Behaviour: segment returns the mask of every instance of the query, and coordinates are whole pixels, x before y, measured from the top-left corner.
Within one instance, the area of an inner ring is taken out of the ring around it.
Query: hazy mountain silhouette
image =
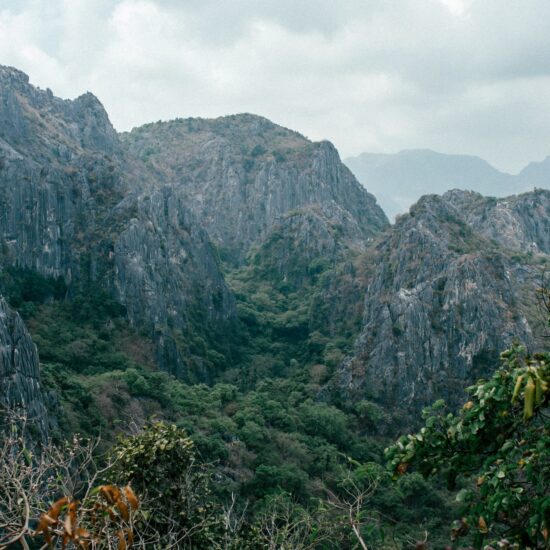
[[[541,162],[532,162],[517,175],[502,172],[477,156],[445,154],[423,149],[412,149],[393,154],[382,154],[364,153],[344,161],[364,186],[375,195],[391,221],[398,214],[406,212],[423,194],[441,194],[451,189],[473,190],[487,196],[502,197],[527,191],[535,187],[550,188],[550,156]]]

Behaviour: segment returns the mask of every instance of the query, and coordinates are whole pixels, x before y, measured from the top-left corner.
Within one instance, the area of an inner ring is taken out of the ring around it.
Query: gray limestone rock
[[[455,190],[445,193],[442,198],[459,210],[467,223],[478,233],[508,248],[526,252],[540,252],[550,254],[550,190],[539,189],[534,191],[504,198],[498,198],[484,197],[478,193]]]
[[[150,171],[185,197],[186,203],[227,258],[238,264],[243,262],[252,245],[260,243],[279,220],[290,212],[313,205],[336,206],[352,218],[361,238],[365,240],[373,237],[388,225],[387,219],[372,195],[367,193],[342,163],[334,146],[326,141],[314,143],[297,133],[277,125],[259,116],[244,114],[210,120],[202,119],[181,119],[169,122],[145,125],[122,136],[123,142],[129,151],[144,160]]]
[[[128,310],[130,320],[159,343],[159,365],[184,377],[185,367],[172,334],[176,330],[184,340],[193,323],[202,323],[201,330],[218,332],[234,322],[235,303],[221,273],[216,251],[183,200],[151,175],[140,160],[124,150],[100,102],[90,92],[72,101],[58,99],[49,91],[42,91],[29,84],[27,76],[13,68],[0,66],[0,267],[14,264],[33,268],[45,275],[62,276],[69,286],[69,295],[91,284],[107,288]]]
[[[36,440],[43,440],[47,438],[50,422],[46,405],[47,398],[41,388],[38,352],[20,316],[9,307],[3,298],[0,298],[0,413],[3,417],[11,412],[24,412],[27,418],[27,424]]]
[[[383,403],[388,410],[415,411],[441,397],[455,408],[465,397],[464,389],[479,378],[489,375],[498,363],[499,353],[517,338],[529,346],[534,346],[534,336],[522,304],[522,292],[527,289],[535,300],[536,268],[523,265],[512,258],[506,249],[484,237],[476,223],[468,224],[472,210],[447,197],[429,196],[423,198],[385,234],[371,250],[374,264],[366,292],[363,327],[352,354],[341,364],[334,382],[345,399],[370,399]],[[508,232],[513,232],[515,221],[506,218],[512,227],[505,226]],[[529,204],[537,198],[523,196],[522,202]]]

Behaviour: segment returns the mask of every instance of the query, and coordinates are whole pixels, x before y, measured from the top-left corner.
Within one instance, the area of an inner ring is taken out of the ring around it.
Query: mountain
[[[313,143],[297,133],[277,125],[262,117],[249,114],[241,114],[212,120],[202,119],[182,119],[145,125],[121,136],[128,151],[144,161],[153,178],[168,184],[178,192],[206,229],[223,256],[238,264],[242,263],[252,244],[261,241],[280,218],[292,211],[317,205],[330,206],[335,213],[338,209],[356,226],[357,234],[366,240],[387,226],[387,219],[372,195],[366,193],[351,173],[342,163],[334,146],[328,142]]]
[[[244,114],[212,119],[185,119],[149,124],[118,136],[100,102],[90,93],[69,102],[32,86],[24,73],[3,66],[0,71],[0,192],[3,207],[0,219],[1,259],[4,292],[27,314],[49,361],[59,361],[37,316],[51,299],[82,305],[94,321],[88,328],[99,338],[113,322],[134,342],[129,330],[137,330],[152,347],[155,366],[185,381],[255,381],[274,376],[293,376],[312,368],[324,372],[346,401],[366,397],[392,408],[398,403],[411,412],[441,396],[456,404],[464,385],[493,368],[498,354],[515,336],[532,343],[534,320],[524,304],[535,281],[535,265],[550,252],[548,194],[544,190],[501,199],[455,190],[439,196],[426,195],[392,227],[374,198],[358,183],[329,142],[312,143],[301,135],[255,115]],[[475,182],[493,192],[501,182],[511,186],[514,181],[477,158],[439,155],[428,151],[408,151],[395,156],[361,156],[379,177],[414,175],[418,193],[438,182],[457,183]],[[35,304],[36,287],[48,289]],[[72,312],[66,321],[78,332]]]
[[[100,102],[90,93],[71,101],[58,99],[49,91],[39,90],[30,84],[26,75],[8,66],[0,69],[0,198],[3,206],[0,221],[0,238],[3,244],[2,266],[17,265],[32,268],[44,275],[65,278],[71,295],[81,292],[90,293],[90,287],[104,288],[127,309],[130,322],[146,331],[156,344],[158,364],[182,377],[190,375],[192,360],[183,357],[174,337],[175,330],[189,335],[204,328],[214,333],[224,329],[235,316],[235,303],[219,269],[217,257],[208,236],[181,202],[170,190],[147,178],[147,172],[139,160],[127,155]],[[202,327],[197,327],[192,317],[200,310]]]
[[[517,179],[522,183],[529,186],[534,186],[541,187],[546,189],[550,187],[550,156],[539,162],[533,162],[529,164],[517,175]]]
[[[420,408],[441,397],[454,408],[464,400],[464,389],[479,378],[488,376],[497,365],[499,352],[517,339],[534,349],[540,323],[534,304],[542,270],[550,259],[548,252],[550,192],[540,190],[504,199],[485,198],[476,193],[455,190],[441,196],[429,195],[422,198],[369,249],[373,262],[366,295],[362,329],[354,350],[340,365],[335,384],[347,401],[365,399],[380,403],[406,423],[418,414]]]
[[[129,323],[153,341],[157,366],[183,379],[212,381],[224,364],[231,364],[231,341],[239,325],[235,296],[223,275],[219,257],[232,266],[244,266],[253,247],[269,241],[287,216],[298,213],[316,221],[305,241],[310,242],[322,234],[338,233],[329,263],[345,261],[337,247],[360,248],[389,224],[383,212],[343,164],[329,142],[313,143],[298,134],[255,115],[239,115],[212,120],[192,119],[146,125],[120,137],[113,128],[101,103],[90,92],[70,102],[30,85],[28,76],[14,68],[0,67],[0,197],[3,207],[0,218],[1,268],[16,266],[32,269],[45,277],[62,278],[67,286],[66,298],[99,296],[104,291],[124,308]],[[310,253],[310,263],[328,250],[322,247]]]
[[[239,495],[251,538],[268,529],[254,527],[282,491],[292,496],[281,501],[288,528],[288,502],[298,502],[300,519],[322,500],[319,517],[327,518],[326,493],[345,498],[339,476],[358,463],[361,480],[382,469],[388,435],[417,426],[421,408],[443,397],[452,411],[463,405],[466,387],[497,368],[500,352],[518,338],[534,351],[547,324],[537,309],[536,291],[550,262],[550,191],[539,190],[497,198],[459,189],[423,196],[392,226],[375,198],[359,183],[330,142],[315,143],[258,115],[243,114],[211,119],[183,119],[149,124],[118,135],[100,102],[90,92],[69,102],[31,85],[27,76],[14,68],[0,68],[0,408],[19,408],[36,422],[33,440],[64,441],[75,434],[101,438],[101,451],[112,449],[120,433],[133,433],[157,418],[171,425],[166,431],[154,422],[151,432],[178,433],[176,445],[195,446],[213,485],[207,500],[200,494],[200,512],[226,503],[226,495]],[[431,544],[444,547],[452,511],[449,494],[417,476],[392,484],[385,474],[368,504],[381,517],[367,544],[380,549],[387,531],[400,547],[429,536]],[[430,152],[412,152],[419,174],[438,164],[438,182],[462,186],[471,181],[493,193],[499,181],[516,182],[475,158],[446,159]],[[330,528],[335,544],[354,545],[342,530],[347,521],[332,518]],[[415,193],[430,191],[426,176],[418,177]],[[211,528],[195,548],[213,547]],[[126,449],[146,450],[130,436]],[[168,485],[179,465],[169,460]],[[168,448],[164,434],[153,452]],[[378,162],[381,175],[392,162]]]
[[[501,197],[524,192],[536,186],[546,186],[550,179],[543,176],[546,172],[550,177],[550,168],[548,164],[531,165],[517,176],[501,172],[479,157],[464,155],[451,155],[439,153],[429,150],[405,150],[395,154],[378,154],[364,153],[356,157],[346,159],[345,162],[366,188],[376,196],[390,219],[394,219],[396,215],[407,212],[410,206],[424,194],[442,194],[451,189],[473,190],[487,196]]]
[[[121,136],[128,153],[142,160],[149,171],[149,177],[169,186],[194,214],[216,245],[236,295],[240,335],[239,364],[230,379],[241,378],[248,369],[264,373],[245,376],[249,382],[259,376],[296,372],[296,360],[306,370],[327,354],[332,356],[348,350],[349,341],[358,328],[361,314],[361,297],[365,282],[356,266],[370,241],[388,226],[388,220],[372,195],[368,194],[341,161],[335,147],[328,142],[313,143],[297,133],[277,125],[260,116],[242,114],[214,119],[182,119],[145,125]],[[336,352],[331,347],[331,339],[343,337]],[[267,345],[257,346],[261,336],[269,335]]]

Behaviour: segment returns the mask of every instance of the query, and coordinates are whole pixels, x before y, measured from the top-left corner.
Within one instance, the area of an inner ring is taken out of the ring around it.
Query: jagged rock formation
[[[464,217],[466,222],[478,233],[497,242],[505,247],[525,252],[529,251],[550,254],[550,191],[541,189],[531,192],[500,199],[484,197],[477,193],[453,190],[445,194],[443,198],[458,209]]]
[[[72,291],[92,283],[106,287],[127,307],[130,320],[153,335],[160,346],[158,356],[160,365],[181,375],[185,374],[185,363],[172,336],[175,329],[184,336],[192,329],[194,310],[200,310],[205,330],[221,331],[235,315],[234,301],[219,270],[215,253],[206,235],[180,201],[172,199],[150,179],[140,161],[124,151],[103,107],[95,97],[88,93],[73,101],[62,100],[29,84],[27,76],[13,68],[0,67],[0,237],[3,265],[17,264],[33,268],[46,275],[63,276]]]
[[[168,370],[181,378],[187,378],[186,358],[182,356],[170,334],[174,331],[184,335],[187,330],[206,328],[218,334],[222,331],[223,327],[228,331],[235,318],[235,300],[222,275],[216,253],[205,231],[199,227],[193,214],[185,208],[182,200],[169,187],[137,197],[137,211],[135,217],[130,217],[126,226],[114,243],[113,253],[115,269],[115,295],[127,308],[129,317],[136,325],[150,327],[154,330],[154,339],[157,344],[157,360],[163,369]],[[206,381],[211,379],[211,373],[201,369],[193,374],[195,378]]]
[[[50,421],[46,406],[46,400],[40,382],[39,360],[37,350],[20,316],[8,307],[4,299],[0,297],[0,414],[2,418],[11,411],[17,413],[22,411],[26,414],[27,422],[32,434],[38,439],[43,439],[47,437]]]
[[[497,201],[474,194],[455,191],[442,196],[423,197],[371,250],[373,265],[366,295],[363,327],[352,354],[342,363],[336,381],[337,387],[349,399],[367,398],[382,402],[389,410],[414,411],[442,397],[452,406],[458,406],[464,397],[464,388],[480,377],[486,376],[497,365],[499,352],[517,338],[533,346],[534,336],[523,306],[524,292],[531,293],[531,301],[535,300],[534,292],[538,270],[525,264],[525,258],[516,259],[517,252],[504,248],[500,243],[514,247],[533,242],[537,250],[546,250],[549,192],[536,192]],[[499,228],[498,234],[492,232],[493,227]]]
[[[100,204],[117,202],[122,197],[123,187],[114,159],[107,156],[116,150],[117,138],[101,105],[90,93],[72,102],[58,99],[49,92],[38,90],[29,84],[27,76],[12,68],[0,67],[0,202],[2,206],[0,217],[0,234],[3,245],[4,260],[35,268],[46,274],[66,277],[69,281],[81,265],[76,257],[79,250],[94,239],[106,210]]]
[[[188,364],[181,342],[198,328],[212,334],[230,333],[236,317],[235,300],[220,271],[217,255],[209,240],[212,236],[230,262],[243,263],[252,247],[271,242],[273,228],[285,227],[285,232],[299,230],[300,246],[279,256],[279,271],[285,277],[289,266],[322,258],[326,263],[350,265],[348,255],[364,248],[366,242],[388,225],[383,212],[339,160],[337,151],[328,142],[312,143],[300,135],[254,115],[241,115],[214,120],[190,120],[148,125],[124,136],[120,141],[99,101],[91,93],[69,102],[31,86],[26,75],[9,67],[0,69],[1,119],[4,123],[0,132],[0,197],[4,207],[0,219],[3,265],[17,264],[31,267],[46,275],[62,276],[69,285],[69,295],[89,283],[103,285],[126,307],[131,322],[147,330],[157,344],[157,364],[185,378]],[[208,369],[195,360],[195,378],[209,380]],[[342,296],[342,285],[333,278],[331,297]],[[352,271],[351,267],[339,271],[347,277]]]
[[[356,265],[368,242],[388,225],[387,219],[373,197],[362,188],[341,161],[335,148],[329,142],[313,143],[297,133],[276,125],[262,117],[245,114],[211,120],[191,119],[149,124],[121,136],[130,154],[139,158],[147,165],[150,178],[168,187],[194,214],[216,244],[226,265],[244,270],[232,278],[240,300],[246,303],[239,311],[254,309],[259,315],[243,314],[249,318],[255,317],[254,329],[288,339],[291,333],[296,335],[292,345],[316,332],[349,338],[357,331],[364,285]],[[265,306],[277,317],[277,321],[255,324]],[[279,311],[283,303],[290,307],[286,317]],[[259,302],[270,296],[271,306]],[[277,292],[281,302],[275,305]]]
[[[146,162],[152,174],[171,185],[184,196],[188,205],[226,256],[238,264],[243,262],[252,244],[259,242],[266,236],[272,226],[288,213],[306,207],[315,206],[336,211],[354,220],[354,231],[364,240],[374,236],[387,225],[387,219],[373,197],[364,191],[348,169],[342,164],[334,146],[328,142],[313,143],[297,133],[281,127],[259,116],[244,114],[211,120],[199,119],[182,119],[164,123],[148,124],[121,136],[127,149]]]

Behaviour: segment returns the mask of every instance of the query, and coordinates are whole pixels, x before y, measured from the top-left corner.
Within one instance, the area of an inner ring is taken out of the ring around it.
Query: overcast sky
[[[14,65],[28,73],[34,84],[52,89],[56,95],[72,98],[91,90],[105,106],[115,127],[122,131],[152,120],[194,116],[212,117],[239,112],[258,113],[314,139],[330,139],[345,157],[363,152],[395,152],[404,148],[429,148],[444,152],[478,154],[503,170],[516,171],[531,160],[540,160],[550,154],[550,0],[0,0],[0,64]]]

